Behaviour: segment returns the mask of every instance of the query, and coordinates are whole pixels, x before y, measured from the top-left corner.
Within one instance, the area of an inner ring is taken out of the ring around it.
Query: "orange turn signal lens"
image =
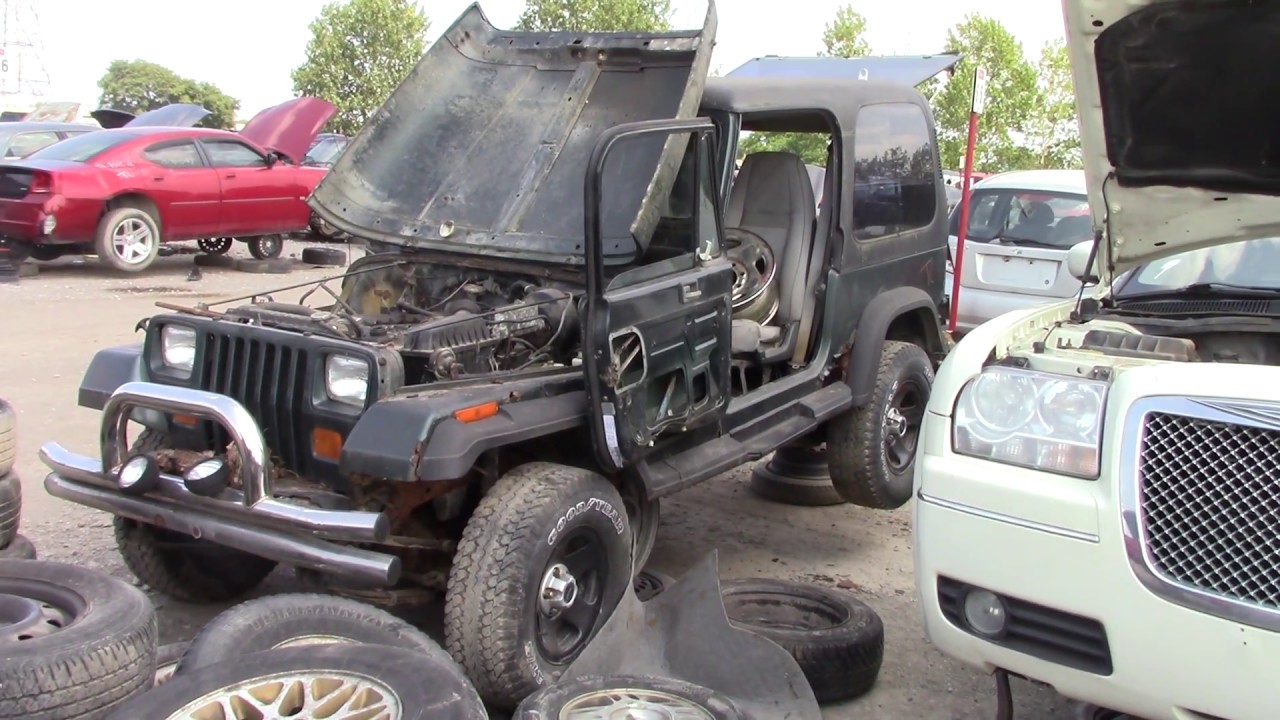
[[[486,403],[457,410],[453,414],[455,419],[463,423],[470,423],[475,422],[496,416],[499,411],[499,403],[495,401]]]
[[[197,417],[189,415],[178,414],[173,416],[173,421],[178,424],[188,427],[194,427],[199,423],[199,419]]]
[[[343,437],[336,431],[325,428],[314,428],[312,435],[312,452],[318,458],[337,462],[340,457],[343,445]]]

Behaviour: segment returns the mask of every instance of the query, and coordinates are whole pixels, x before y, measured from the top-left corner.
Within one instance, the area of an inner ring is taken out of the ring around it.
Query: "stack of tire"
[[[18,533],[22,503],[21,484],[15,467],[17,450],[17,438],[16,415],[11,405],[0,398],[0,559],[34,559],[37,553],[31,542]]]

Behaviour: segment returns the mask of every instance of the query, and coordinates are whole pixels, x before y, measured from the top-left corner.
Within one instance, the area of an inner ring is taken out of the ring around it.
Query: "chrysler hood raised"
[[[1280,131],[1276,130],[1280,107],[1280,79],[1272,59],[1280,60],[1280,4],[1250,0],[1063,0],[1068,46],[1079,111],[1083,156],[1095,229],[1104,233],[1097,264],[1105,281],[1134,266],[1180,252],[1247,239],[1280,235]]]
[[[261,111],[248,121],[239,133],[262,147],[280,154],[295,164],[300,164],[315,138],[336,112],[336,106],[322,98],[302,96]]]
[[[310,205],[325,221],[353,236],[416,248],[494,255],[536,262],[575,264],[583,263],[584,185],[589,157],[603,130],[633,121],[695,117],[705,84],[716,27],[715,5],[709,2],[703,29],[695,32],[644,33],[568,32],[521,32],[496,29],[474,3],[446,30],[348,146],[310,197]],[[658,208],[672,188],[685,147],[657,138],[656,142],[626,141],[610,157],[608,179],[600,211],[606,239],[603,255],[606,263],[627,262],[645,249],[658,218]]]
[[[125,127],[193,127],[211,112],[200,105],[176,103],[167,105],[136,115],[127,111],[111,108],[101,108],[88,114],[105,129],[114,129]]]

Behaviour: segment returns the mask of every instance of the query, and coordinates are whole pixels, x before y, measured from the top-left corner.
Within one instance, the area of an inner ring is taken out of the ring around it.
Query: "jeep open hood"
[[[953,67],[960,59],[958,53],[915,56],[872,56],[851,58],[835,57],[793,57],[765,56],[750,60],[729,73],[726,77],[837,78],[866,80],[904,85],[914,87]]]
[[[631,121],[695,117],[704,87],[716,28],[715,4],[710,2],[703,28],[698,32],[637,33],[517,32],[493,28],[477,4],[472,4],[436,42],[348,146],[313,193],[309,203],[323,219],[350,235],[411,247],[496,255],[541,262],[582,263],[584,181],[590,154],[604,129]],[[670,192],[685,146],[658,141],[627,141],[610,156],[609,169],[626,167],[607,179],[601,210],[607,263],[626,262],[647,247],[661,204]]]
[[[1274,70],[1280,58],[1280,4],[1253,0],[1064,0],[1064,16],[1079,110],[1084,161],[1095,228],[1106,230],[1098,262],[1105,280],[1139,264],[1183,251],[1251,238],[1280,235],[1280,77]]]
[[[317,97],[301,96],[260,111],[244,125],[239,134],[266,149],[279,153],[295,164],[300,164],[318,134],[337,111],[336,106],[326,100]]]

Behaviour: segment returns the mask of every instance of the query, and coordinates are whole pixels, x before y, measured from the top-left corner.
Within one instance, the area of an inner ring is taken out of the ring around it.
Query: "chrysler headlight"
[[[957,399],[953,427],[953,445],[955,453],[1084,478],[1096,478],[1099,474],[1102,421],[1108,389],[1108,383],[1009,367],[989,367],[965,386]]]
[[[366,401],[370,367],[365,360],[339,355],[331,355],[326,362],[325,379],[326,393],[332,400],[358,407],[363,407]]]
[[[165,366],[186,373],[190,373],[193,367],[196,350],[196,333],[194,328],[181,325],[165,325],[161,330],[160,336],[161,342],[161,357]]]

